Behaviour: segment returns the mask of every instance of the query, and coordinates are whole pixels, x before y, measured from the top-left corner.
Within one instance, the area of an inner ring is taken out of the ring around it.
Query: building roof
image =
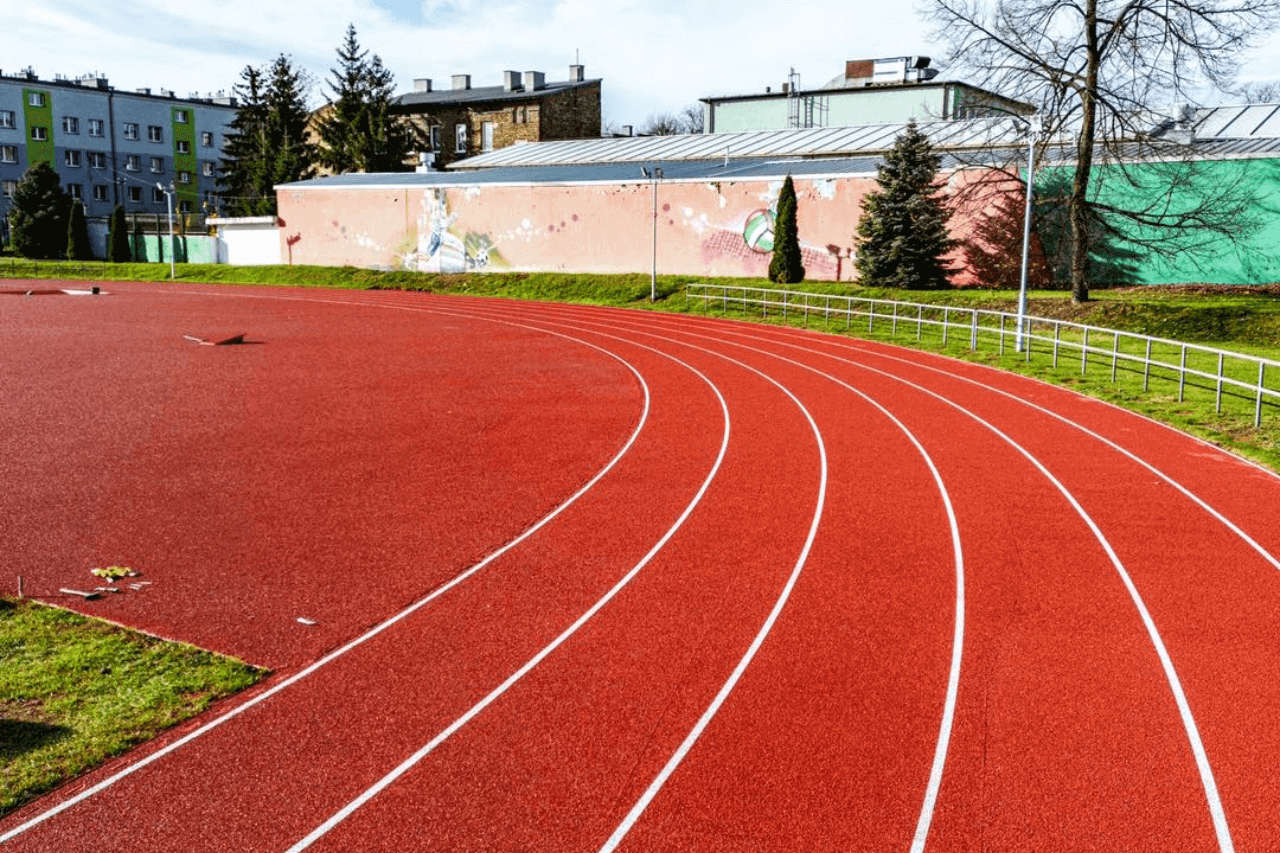
[[[397,96],[393,103],[407,112],[414,107],[468,105],[479,103],[506,102],[517,102],[543,98],[554,94],[601,83],[601,78],[578,81],[547,82],[539,89],[508,89],[502,85],[461,89],[445,89],[422,92],[416,91]]]

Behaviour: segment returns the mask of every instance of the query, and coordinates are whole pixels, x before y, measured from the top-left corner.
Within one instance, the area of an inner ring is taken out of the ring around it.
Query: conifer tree
[[[90,245],[83,204],[78,200],[73,200],[70,207],[67,230],[66,256],[68,260],[74,260],[78,261],[93,260],[94,256]]]
[[[128,230],[125,213],[123,206],[117,204],[114,209],[110,221],[109,230],[107,260],[112,263],[130,262],[130,250]]]
[[[414,149],[415,135],[410,125],[393,114],[394,78],[376,54],[371,57],[359,44],[354,25],[349,24],[343,43],[337,50],[338,67],[332,69],[329,85],[333,97],[318,125],[320,164],[336,173],[405,171],[410,167],[406,162]]]
[[[797,201],[792,178],[788,174],[779,195],[775,220],[773,253],[768,272],[769,278],[773,283],[790,284],[802,282],[805,276],[798,235],[797,212]]]
[[[48,162],[41,160],[32,164],[26,171],[13,193],[9,215],[13,248],[20,255],[31,258],[51,259],[61,257],[67,245],[67,226],[71,205],[71,197],[63,190],[58,174]]]
[[[911,289],[936,289],[949,287],[951,271],[942,258],[956,245],[946,229],[950,214],[937,181],[937,173],[942,160],[912,120],[887,154],[878,171],[878,188],[865,197],[857,234],[857,254],[855,262],[862,285]]]

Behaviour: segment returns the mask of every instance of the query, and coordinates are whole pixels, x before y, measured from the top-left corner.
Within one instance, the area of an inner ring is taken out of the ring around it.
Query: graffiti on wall
[[[466,233],[459,236],[455,227],[458,215],[451,210],[446,189],[427,189],[422,194],[416,227],[406,235],[405,244],[397,255],[402,269],[421,272],[456,273],[487,270],[492,263],[501,263],[501,257],[488,234]]]

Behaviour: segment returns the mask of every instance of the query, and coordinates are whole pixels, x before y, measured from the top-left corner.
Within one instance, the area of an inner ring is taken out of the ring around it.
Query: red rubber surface
[[[0,821],[6,850],[288,850],[306,838],[309,850],[600,850],[612,838],[622,850],[910,850],[915,834],[926,850],[1280,850],[1278,775],[1280,571],[1240,536],[1163,478],[1098,438],[1111,440],[1195,494],[1272,555],[1280,553],[1280,479],[1152,422],[1037,382],[882,345],[702,318],[417,295],[107,284],[105,296],[0,299],[3,542],[32,595],[275,667],[269,683]],[[1217,820],[1169,679],[1131,593],[1088,518],[1129,576],[1176,673],[1222,807]],[[953,507],[963,556],[963,647],[949,745],[936,765],[956,629],[957,568],[946,503]],[[88,567],[133,565],[152,586],[90,603],[55,595],[58,587],[94,585]],[[445,585],[542,518],[603,470],[601,479],[546,525],[454,586]],[[440,594],[348,649],[343,645],[437,590]],[[197,347],[181,335],[213,339],[244,331],[246,346]],[[935,808],[923,808],[933,768],[942,768]]]

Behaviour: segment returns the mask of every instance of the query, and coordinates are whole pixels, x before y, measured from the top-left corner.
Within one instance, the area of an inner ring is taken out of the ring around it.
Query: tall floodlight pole
[[[173,223],[172,193],[174,190],[172,183],[167,189],[162,183],[157,183],[156,187],[165,193],[168,213],[170,244],[170,252],[171,280],[176,279],[175,255],[175,245]]]
[[[1015,350],[1023,353],[1029,265],[1030,239],[1032,219],[1034,159],[1036,138],[1040,130],[1040,117],[1034,116],[1028,120],[1027,130],[1028,142],[1028,156],[1025,195],[1024,228],[1021,263],[1017,326]]]
[[[650,179],[652,187],[652,236],[651,240],[652,252],[651,281],[651,292],[650,299],[651,303],[656,302],[656,270],[657,244],[656,240],[658,215],[657,202],[657,195],[658,181],[664,176],[661,167],[654,167],[651,171],[642,165],[641,170],[645,177]]]

